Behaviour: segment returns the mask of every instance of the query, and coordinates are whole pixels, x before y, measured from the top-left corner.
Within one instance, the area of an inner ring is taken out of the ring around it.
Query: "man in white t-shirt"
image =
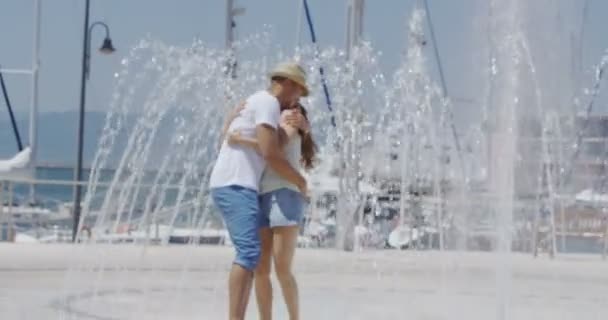
[[[278,132],[281,106],[288,106],[294,103],[302,96],[308,95],[305,72],[298,64],[284,63],[275,68],[270,74],[271,84],[269,89],[257,92],[249,97],[240,113],[230,124],[229,131],[239,131],[242,136],[254,138],[258,141],[259,151],[248,147],[223,143],[210,179],[210,186],[212,198],[221,212],[232,241],[236,250],[236,256],[229,277],[229,320],[244,319],[253,279],[253,271],[257,265],[261,251],[257,220],[259,208],[258,199],[258,189],[262,174],[266,165],[275,170],[281,177],[297,186],[304,195],[307,191],[307,183],[303,177],[284,157],[279,146]]]

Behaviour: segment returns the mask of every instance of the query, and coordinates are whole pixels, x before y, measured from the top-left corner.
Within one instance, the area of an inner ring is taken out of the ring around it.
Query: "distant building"
[[[598,115],[587,118],[579,117],[576,120],[576,130],[582,132],[582,142],[579,151],[579,155],[575,161],[572,173],[572,184],[576,191],[580,191],[582,189],[591,188],[604,193],[608,193],[608,181],[604,181],[608,178],[608,169],[607,165],[608,157],[608,115]]]
[[[516,189],[526,195],[532,195],[539,192],[539,181],[546,187],[550,177],[554,190],[559,186],[559,192],[575,193],[588,188],[599,189],[607,176],[608,172],[608,115],[596,115],[588,118],[584,117],[563,117],[546,128],[545,135],[545,142],[542,141],[541,127],[537,121],[528,121],[525,125],[525,134],[520,132],[518,144],[519,157],[516,172]],[[576,143],[580,135],[580,146]],[[608,184],[604,187],[608,193]],[[552,173],[549,178],[548,172]]]

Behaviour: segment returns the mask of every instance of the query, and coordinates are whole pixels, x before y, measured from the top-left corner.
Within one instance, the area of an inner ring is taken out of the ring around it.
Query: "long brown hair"
[[[306,133],[299,129],[298,132],[301,137],[301,163],[306,170],[313,169],[315,164],[316,158],[316,154],[318,150],[318,147],[313,139],[311,132]],[[305,119],[309,121],[308,117],[308,113],[306,109],[299,103],[296,104]]]

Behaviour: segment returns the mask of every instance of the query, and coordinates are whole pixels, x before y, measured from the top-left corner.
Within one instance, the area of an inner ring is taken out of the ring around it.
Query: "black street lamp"
[[[83,154],[85,109],[86,99],[86,83],[89,77],[90,69],[91,47],[90,42],[92,30],[97,26],[101,26],[105,28],[106,34],[102,45],[99,50],[103,54],[112,54],[116,49],[113,47],[108,26],[102,22],[95,22],[89,26],[90,0],[86,0],[85,9],[84,34],[81,79],[80,106],[79,112],[77,161],[75,171],[75,178],[73,212],[73,220],[72,241],[75,242],[79,227],[81,212],[81,201]]]

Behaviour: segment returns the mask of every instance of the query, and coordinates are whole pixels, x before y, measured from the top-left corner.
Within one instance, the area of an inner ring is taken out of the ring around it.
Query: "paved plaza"
[[[555,260],[544,257],[535,259],[529,255],[513,254],[502,260],[490,253],[375,251],[350,253],[331,250],[300,249],[297,256],[297,274],[300,284],[303,319],[414,319],[418,320],[469,319],[500,319],[499,314],[506,314],[508,319],[551,319],[602,320],[608,318],[608,262],[595,255],[576,255],[562,256]],[[225,319],[226,301],[226,277],[233,250],[227,247],[155,246],[145,248],[137,245],[80,245],[0,244],[0,319]],[[276,284],[275,319],[288,319]],[[496,270],[499,265],[509,270],[510,278],[498,277]],[[247,319],[257,319],[255,304],[252,298]]]

